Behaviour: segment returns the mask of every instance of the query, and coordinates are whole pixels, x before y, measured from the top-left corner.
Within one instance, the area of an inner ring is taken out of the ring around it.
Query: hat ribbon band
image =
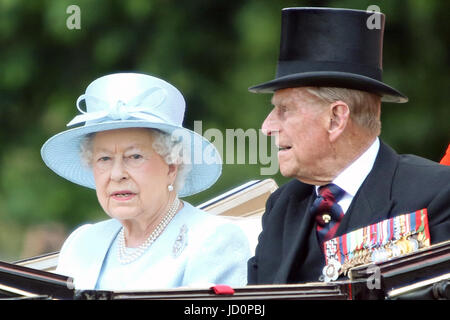
[[[292,75],[298,73],[304,73],[313,72],[317,73],[322,71],[327,73],[334,72],[352,73],[358,75],[362,75],[382,82],[382,71],[381,67],[374,67],[362,64],[330,61],[320,61],[286,60],[280,60],[278,63],[276,76],[277,78]]]
[[[161,88],[155,87],[147,90],[132,99],[127,103],[120,100],[113,104],[93,96],[87,95],[81,95],[76,101],[77,108],[82,114],[74,117],[66,126],[70,126],[84,122],[89,122],[103,120],[108,118],[114,120],[125,120],[131,117],[150,121],[154,121],[155,117],[160,119],[164,122],[169,122],[168,120],[152,111],[156,110],[165,101],[167,94],[165,90]],[[87,112],[80,107],[80,102],[88,100],[90,108],[101,111]]]

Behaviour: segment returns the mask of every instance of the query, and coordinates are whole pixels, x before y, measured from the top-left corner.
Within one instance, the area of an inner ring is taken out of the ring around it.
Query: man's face
[[[275,142],[279,148],[278,157],[281,173],[287,177],[294,177],[305,183],[318,184],[326,174],[324,166],[328,160],[330,149],[330,142],[328,137],[329,119],[327,104],[322,102],[312,95],[304,88],[289,88],[276,91],[272,99],[273,109],[266,118],[262,126],[262,131],[268,135],[275,135]]]

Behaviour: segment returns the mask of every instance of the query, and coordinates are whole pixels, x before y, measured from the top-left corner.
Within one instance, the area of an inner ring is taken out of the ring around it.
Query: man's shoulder
[[[396,154],[392,153],[387,154],[387,158],[392,157],[386,162],[390,163],[386,168],[392,168],[392,173],[385,174],[380,168],[371,175],[371,182],[375,184],[377,179],[389,179],[388,183],[384,184],[391,197],[395,199],[399,208],[420,207],[429,207],[433,201],[438,200],[439,203],[448,203],[448,197],[450,194],[450,166],[445,166],[425,158],[416,155],[406,154]],[[378,187],[377,191],[381,191]]]
[[[399,156],[399,160],[401,164],[406,166],[421,167],[430,169],[449,170],[450,170],[450,166],[446,166],[438,163],[436,162],[420,156],[411,154],[400,154]]]
[[[438,186],[443,186],[450,183],[450,166],[445,166],[420,156],[409,154],[399,154],[386,144],[382,142],[378,156],[371,173],[372,179],[390,179],[391,174],[394,180],[393,183],[412,184],[421,184],[424,186],[431,184]]]
[[[425,158],[419,156],[408,154],[403,155],[399,155],[398,168],[397,176],[402,179],[408,180],[410,182],[415,182],[425,184],[433,184],[437,186],[450,185],[450,166],[445,166]]]

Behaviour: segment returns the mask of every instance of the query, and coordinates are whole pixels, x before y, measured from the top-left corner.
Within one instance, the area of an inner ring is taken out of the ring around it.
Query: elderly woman
[[[104,76],[92,82],[77,102],[77,107],[82,114],[75,117],[68,125],[85,124],[55,135],[43,145],[41,152],[44,161],[53,171],[72,182],[95,189],[100,205],[111,219],[97,223],[84,225],[75,230],[64,243],[60,253],[57,272],[72,277],[76,289],[129,290],[163,289],[184,286],[204,286],[214,284],[227,284],[231,286],[242,286],[246,284],[246,263],[251,254],[246,236],[239,227],[221,218],[208,214],[177,198],[194,194],[211,186],[221,174],[221,158],[214,146],[201,136],[181,126],[184,114],[185,104],[183,97],[177,89],[165,81],[148,75],[131,73],[120,73]],[[81,107],[84,102],[86,111]]]

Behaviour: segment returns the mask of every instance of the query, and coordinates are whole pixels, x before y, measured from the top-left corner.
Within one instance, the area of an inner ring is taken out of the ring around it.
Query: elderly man
[[[273,108],[263,123],[262,129],[266,134],[275,136],[279,149],[278,156],[281,174],[293,180],[277,190],[268,200],[262,222],[263,228],[255,254],[248,262],[248,284],[294,283],[324,280],[326,263],[330,261],[328,241],[348,234],[341,250],[349,251],[345,258],[351,257],[350,247],[361,247],[370,241],[370,248],[377,248],[377,256],[373,253],[364,256],[371,258],[412,250],[417,240],[412,235],[420,230],[423,243],[433,244],[450,238],[450,168],[413,155],[399,155],[379,139],[381,101],[400,103],[408,101],[405,96],[381,81],[384,14],[356,10],[320,8],[289,8],[282,11],[281,45],[276,79],[250,88],[251,92],[273,92]],[[411,232],[401,234],[408,245],[400,247],[400,240],[388,232],[391,224],[407,228]],[[411,216],[402,220],[397,218],[416,211],[421,218],[418,224],[412,224]],[[372,234],[358,238],[354,230],[370,230]],[[379,20],[379,28],[368,27],[368,18]],[[338,275],[342,276],[342,265],[337,265]],[[334,242],[338,248],[343,242]]]

